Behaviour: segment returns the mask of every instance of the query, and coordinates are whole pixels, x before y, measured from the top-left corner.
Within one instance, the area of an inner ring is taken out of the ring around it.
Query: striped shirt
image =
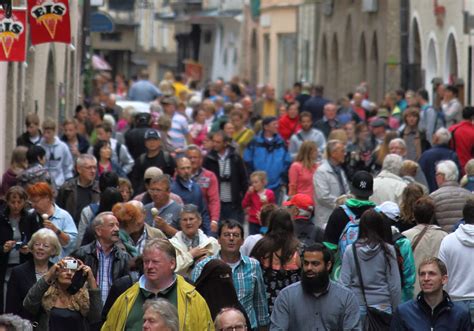
[[[103,251],[101,244],[96,240],[96,246],[98,262],[97,280],[97,284],[100,289],[101,293],[102,302],[105,303],[111,286],[113,281],[112,280],[112,266],[115,247],[107,254]]]
[[[249,318],[253,330],[259,327],[265,326],[270,324],[266,294],[266,289],[260,265],[258,261],[250,257],[241,255],[240,260],[232,270],[233,283],[238,296],[238,300],[244,308]],[[220,254],[218,254],[207,258],[198,263],[194,268],[191,277],[194,283],[199,277],[206,263],[213,259],[220,259]]]
[[[224,154],[225,155],[218,154],[219,173],[220,179],[220,201],[225,203],[232,202],[232,195],[230,177],[231,179],[231,167],[230,160],[228,156],[229,153],[227,149]]]
[[[186,136],[189,132],[188,123],[185,117],[178,113],[176,111],[172,118],[171,128],[168,134],[170,135],[171,141],[172,146],[176,149],[181,149],[186,147]]]

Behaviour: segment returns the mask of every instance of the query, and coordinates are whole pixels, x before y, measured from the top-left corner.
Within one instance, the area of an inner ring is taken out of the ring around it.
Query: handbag
[[[361,290],[363,295],[364,301],[367,311],[364,321],[363,330],[368,331],[381,331],[390,330],[390,326],[392,315],[369,306],[366,299],[365,290],[364,286],[360,267],[357,254],[356,245],[355,242],[352,246],[353,253],[357,272],[360,282]]]

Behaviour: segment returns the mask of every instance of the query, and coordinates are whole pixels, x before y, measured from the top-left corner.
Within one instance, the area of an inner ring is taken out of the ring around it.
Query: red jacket
[[[299,123],[299,119],[298,116],[293,119],[292,119],[286,114],[279,119],[279,128],[278,126],[279,133],[285,142],[288,143],[288,142],[292,135],[298,131],[301,127]]]
[[[211,220],[219,221],[220,217],[220,206],[219,187],[217,178],[215,174],[207,169],[202,168],[197,174],[193,176],[193,180],[199,185],[203,194],[205,201],[207,204]]]
[[[245,208],[249,208],[247,212],[248,216],[249,216],[248,221],[252,223],[261,225],[258,217],[257,216],[264,204],[261,200],[259,194],[255,191],[251,193],[247,191],[242,202],[242,206],[245,210]],[[275,199],[274,192],[269,189],[265,189],[266,200],[265,204],[271,203],[275,203]]]
[[[451,144],[451,148],[454,149],[458,157],[462,171],[464,172],[464,167],[467,162],[472,158],[474,158],[474,125],[469,121],[464,120],[460,123],[451,126],[449,129],[452,135]]]

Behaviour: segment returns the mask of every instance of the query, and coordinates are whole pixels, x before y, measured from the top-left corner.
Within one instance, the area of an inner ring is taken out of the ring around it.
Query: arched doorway
[[[338,91],[339,85],[338,79],[339,77],[339,53],[337,35],[335,32],[332,39],[331,47],[330,60],[330,64],[329,68],[330,76],[328,80],[328,95],[335,99],[339,97],[339,89]]]
[[[45,117],[55,118],[56,110],[56,95],[57,93],[55,69],[53,51],[51,48],[48,54],[48,56],[46,75],[45,94],[45,102],[44,113]]]
[[[379,72],[379,61],[378,56],[379,58],[378,44],[377,35],[374,31],[370,51],[369,63],[368,74],[369,94],[370,99],[375,100],[373,101],[379,100],[379,86],[378,82]]]
[[[344,40],[343,52],[344,64],[346,68],[345,72],[350,72],[353,65],[353,32],[351,15],[348,15],[346,22]],[[353,89],[353,88],[356,83],[353,75],[349,75],[341,84],[341,88],[345,91],[349,91]]]
[[[319,84],[327,84],[328,78],[328,51],[327,40],[326,35],[323,35],[322,39],[321,50],[321,59],[319,67],[320,69],[319,75],[317,76],[319,79]]]
[[[358,80],[355,84],[359,84],[364,81],[367,81],[367,61],[366,40],[365,35],[363,32],[360,39],[358,55]]]
[[[409,63],[409,84],[409,88],[416,90],[422,86],[423,86],[422,78],[421,63],[421,54],[422,54],[420,33],[419,28],[418,22],[415,17],[413,20],[411,32],[410,36]]]
[[[454,34],[450,34],[448,38],[446,49],[446,61],[444,73],[444,81],[451,84],[456,82],[456,80],[458,77],[458,61],[456,45],[455,39],[453,35]]]
[[[426,66],[425,71],[426,69],[425,88],[428,92],[430,96],[430,100],[433,101],[433,87],[432,82],[433,78],[438,77],[438,65],[436,49],[435,43],[432,38],[429,42],[428,46]]]

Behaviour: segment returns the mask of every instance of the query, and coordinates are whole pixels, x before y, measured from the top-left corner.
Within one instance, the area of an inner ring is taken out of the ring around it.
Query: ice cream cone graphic
[[[54,39],[54,38],[56,34],[56,29],[58,22],[62,20],[62,16],[54,14],[46,14],[37,19],[37,22],[43,24],[52,39]]]
[[[2,44],[2,48],[6,58],[9,58],[12,48],[14,41],[19,37],[12,32],[3,32],[1,33],[0,34],[0,43]]]

